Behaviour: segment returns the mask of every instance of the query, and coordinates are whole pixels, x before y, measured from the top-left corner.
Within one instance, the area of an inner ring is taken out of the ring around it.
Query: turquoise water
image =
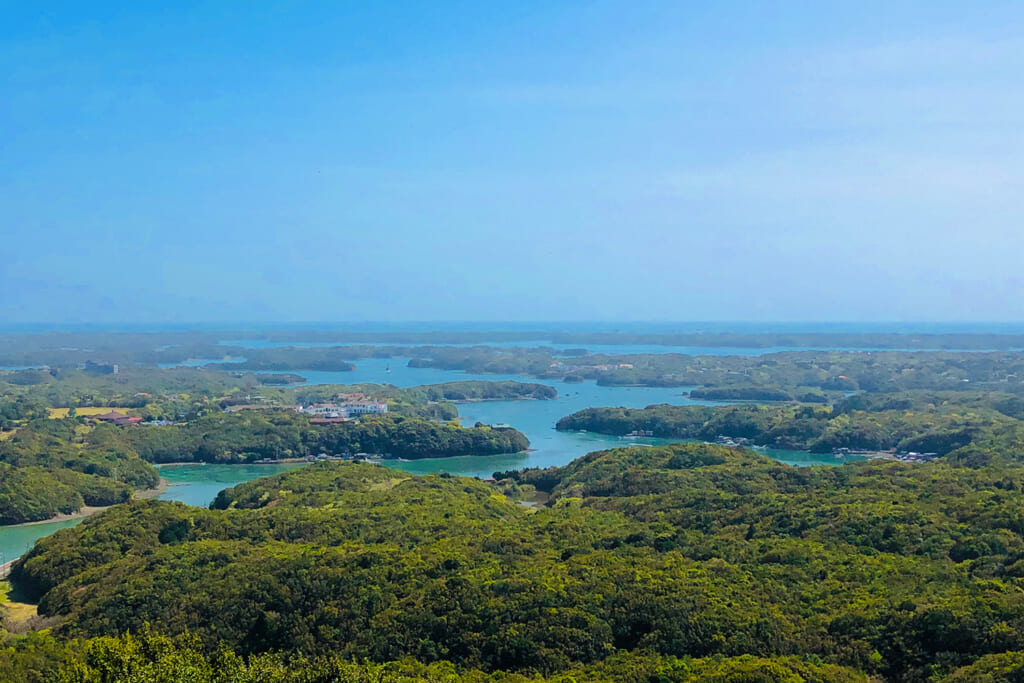
[[[0,527],[0,562],[7,562],[19,557],[30,549],[38,539],[48,536],[61,529],[72,527],[80,523],[83,519],[74,519],[57,522]]]
[[[383,465],[418,474],[446,472],[455,475],[488,477],[496,471],[529,467],[545,467],[564,464],[591,451],[620,446],[669,443],[665,440],[621,438],[588,433],[558,432],[553,428],[559,418],[586,407],[611,406],[641,408],[651,404],[666,403],[678,405],[712,403],[691,400],[682,395],[687,388],[628,387],[602,387],[593,382],[571,384],[516,375],[484,375],[427,368],[408,368],[406,359],[361,359],[353,372],[298,371],[311,385],[324,384],[384,383],[402,387],[466,380],[538,382],[556,387],[559,397],[548,401],[503,401],[468,403],[458,405],[463,424],[471,425],[478,421],[489,424],[510,424],[524,433],[531,441],[531,452],[507,456],[473,456],[412,461],[383,461]],[[207,507],[220,490],[260,477],[273,475],[302,465],[297,464],[239,465],[199,465],[162,466],[161,475],[170,482],[169,489],[159,498]],[[0,552],[6,560],[14,559],[29,549],[35,541],[60,529],[73,526],[82,520],[0,528]],[[781,461],[795,465],[834,464],[841,462],[830,456],[818,456],[796,451],[767,450],[763,452]]]
[[[609,400],[624,388],[618,387],[597,387],[595,383],[567,384],[557,380],[535,379],[526,375],[508,374],[484,374],[429,368],[408,367],[409,358],[393,359],[366,358],[353,361],[356,369],[352,371],[312,371],[302,370],[288,371],[306,378],[307,382],[303,386],[323,384],[357,384],[362,383],[389,384],[403,388],[421,385],[460,381],[513,381],[546,384],[564,392],[586,391],[587,387],[597,392],[588,391],[588,395],[596,399]],[[655,397],[679,396],[685,389],[641,387],[630,393],[638,397],[644,391]],[[256,374],[277,374],[276,371],[261,371]],[[618,404],[600,403],[593,406]],[[662,401],[656,400],[647,403]]]
[[[166,465],[160,467],[160,475],[170,483],[166,492],[158,497],[162,500],[178,501],[193,506],[207,507],[221,490],[255,479],[275,475],[303,465],[300,463],[279,463],[281,464],[243,465],[194,464],[180,465]]]
[[[467,426],[478,421],[487,424],[509,424],[523,432],[531,441],[531,452],[512,456],[473,456],[404,462],[387,461],[383,464],[415,473],[446,472],[459,475],[488,477],[496,470],[563,465],[591,451],[627,445],[667,443],[657,439],[630,439],[587,433],[555,431],[554,424],[562,417],[589,407],[616,407],[639,408],[661,403],[677,405],[721,405],[714,402],[692,400],[683,395],[690,388],[632,387],[616,387],[600,386],[593,382],[566,384],[559,381],[541,380],[519,375],[485,375],[425,368],[408,368],[406,359],[361,359],[353,372],[296,371],[308,380],[306,385],[356,383],[388,383],[401,387],[464,380],[509,380],[539,383],[554,387],[560,394],[557,399],[538,401],[494,401],[459,404],[460,419]],[[842,462],[829,455],[814,455],[798,451],[768,450],[764,453],[792,465],[835,464]]]
[[[208,359],[190,359],[179,362],[171,363],[162,363],[158,364],[159,368],[164,369],[178,367],[199,367],[213,363],[238,363],[243,362],[247,359],[243,357],[234,357],[230,358]]]
[[[191,505],[207,507],[219,491],[246,481],[266,476],[270,476],[301,466],[300,464],[269,464],[265,465],[186,465],[161,467],[161,476],[170,482],[170,487],[159,499],[179,501]],[[48,536],[61,529],[69,528],[81,523],[82,518],[63,521],[0,527],[0,563],[15,559],[29,550],[38,539]]]

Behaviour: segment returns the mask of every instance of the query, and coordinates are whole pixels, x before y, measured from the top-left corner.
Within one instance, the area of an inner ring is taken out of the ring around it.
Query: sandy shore
[[[90,516],[106,509],[111,506],[84,506],[75,513],[67,514],[59,514],[47,519],[13,525],[4,525],[3,528],[16,527],[23,527],[71,520],[83,518]]]
[[[132,494],[132,498],[138,500],[155,498],[166,492],[170,484],[169,481],[161,477],[156,487],[149,489],[140,491],[136,491]]]

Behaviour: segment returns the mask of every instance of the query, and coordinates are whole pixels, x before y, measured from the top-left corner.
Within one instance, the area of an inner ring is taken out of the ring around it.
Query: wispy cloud
[[[746,157],[727,164],[682,170],[667,174],[664,187],[677,194],[703,197],[716,196],[756,198],[780,200],[806,199],[871,201],[876,200],[897,200],[909,202],[954,202],[1011,199],[1019,206],[1024,206],[1020,193],[1024,188],[1024,165],[1015,149],[1000,155],[961,155],[917,153],[883,148],[849,146],[845,147],[805,147]]]

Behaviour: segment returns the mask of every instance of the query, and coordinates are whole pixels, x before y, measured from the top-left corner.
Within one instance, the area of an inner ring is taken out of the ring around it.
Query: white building
[[[348,417],[343,408],[332,403],[321,403],[305,407],[300,409],[303,413],[320,417],[328,418],[339,417]]]
[[[354,416],[372,414],[382,414],[387,413],[388,407],[387,402],[382,402],[366,400],[342,403],[339,407],[349,416]]]
[[[320,403],[305,407],[298,407],[298,412],[321,418],[331,418],[359,416],[373,414],[383,414],[388,412],[388,406],[386,402],[375,401],[364,399],[346,401],[340,404],[330,403]]]

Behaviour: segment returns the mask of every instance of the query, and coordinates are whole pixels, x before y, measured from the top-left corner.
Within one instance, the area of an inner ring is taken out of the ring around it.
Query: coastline
[[[268,465],[281,463],[286,464],[306,463],[313,462],[307,457],[301,457],[299,458],[283,458],[265,462],[253,461],[255,462],[225,462],[213,463],[202,461],[192,461],[172,462],[155,464],[158,470],[165,467],[199,466],[212,465]]]
[[[170,485],[170,481],[160,476],[157,486],[153,488],[133,492],[131,498],[134,500],[140,500],[156,498],[166,492]],[[106,508],[98,508],[102,510]]]
[[[551,398],[532,396],[516,396],[518,397],[500,398],[478,398],[456,399],[446,400],[451,403],[458,405],[465,404],[510,401],[532,401],[555,400],[558,396]]]
[[[0,528],[18,528],[66,521],[85,518],[107,509],[113,506],[84,506],[75,512],[67,514],[62,513],[46,519],[17,524],[0,526]]]

